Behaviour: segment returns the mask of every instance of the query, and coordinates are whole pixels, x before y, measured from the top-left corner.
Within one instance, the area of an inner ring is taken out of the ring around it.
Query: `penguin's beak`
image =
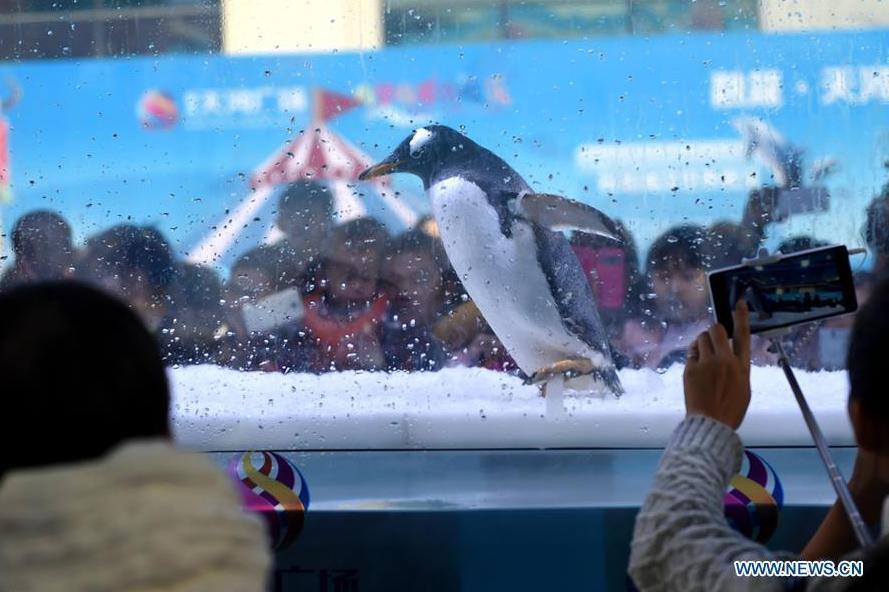
[[[362,181],[368,180],[373,178],[390,174],[398,171],[402,161],[397,159],[392,155],[365,170],[359,175],[358,179]]]

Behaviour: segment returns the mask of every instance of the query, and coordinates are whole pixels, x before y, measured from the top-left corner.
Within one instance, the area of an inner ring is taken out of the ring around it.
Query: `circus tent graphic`
[[[354,98],[317,88],[314,93],[314,108],[312,118],[306,128],[254,170],[250,180],[251,191],[189,254],[189,262],[214,266],[235,243],[240,233],[271,199],[281,185],[304,179],[310,179],[328,184],[333,194],[337,219],[341,222],[367,215],[375,217],[395,230],[412,226],[418,219],[417,213],[391,187],[388,179],[377,179],[367,182],[358,182],[358,174],[375,162],[372,158],[331,129],[328,122],[335,117],[361,104]],[[271,227],[265,238],[265,242],[275,242],[277,229]]]

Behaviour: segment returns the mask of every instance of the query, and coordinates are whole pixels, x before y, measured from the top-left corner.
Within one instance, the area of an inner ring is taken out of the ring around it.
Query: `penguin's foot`
[[[539,384],[545,382],[558,375],[562,376],[567,380],[581,376],[592,374],[596,369],[591,360],[586,358],[578,358],[576,359],[561,360],[549,366],[541,368],[536,371],[526,380],[526,384]]]

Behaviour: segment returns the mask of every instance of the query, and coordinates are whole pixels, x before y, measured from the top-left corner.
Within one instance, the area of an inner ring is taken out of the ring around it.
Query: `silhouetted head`
[[[866,449],[889,456],[889,400],[885,395],[885,366],[889,348],[889,340],[885,337],[889,331],[889,317],[885,312],[889,304],[889,279],[884,279],[876,285],[867,301],[856,313],[847,359],[850,388],[850,414],[858,445]]]
[[[216,337],[217,331],[226,321],[223,305],[224,301],[222,282],[216,271],[211,268],[189,263],[177,265],[175,278],[169,290],[170,309],[158,337],[161,342],[164,358],[167,364],[187,364],[207,362],[218,349],[219,341]]]
[[[16,258],[16,264],[26,273],[24,279],[29,281],[62,279],[73,262],[73,249],[71,228],[62,216],[55,212],[44,210],[28,212],[16,221],[12,231],[12,245]]]
[[[334,205],[333,195],[328,187],[315,181],[303,180],[289,184],[279,199],[276,221],[277,227],[282,231],[293,248],[299,250],[311,250],[315,253],[333,225]]]
[[[0,475],[11,469],[80,461],[100,457],[121,442],[136,438],[168,437],[169,392],[167,378],[157,343],[136,314],[120,301],[100,291],[75,282],[59,282],[20,287],[0,295],[0,374],[3,378],[2,392],[4,417],[22,430],[7,427],[0,432]]]
[[[325,245],[320,273],[320,277],[329,303],[342,304],[367,303],[376,297],[379,281],[380,268],[389,237],[384,226],[374,219],[368,218],[358,218],[333,228]]]
[[[448,265],[443,245],[436,239],[417,229],[412,229],[403,233],[390,242],[385,253],[382,270],[382,277],[390,285],[395,299],[401,304],[407,302],[416,305],[420,304],[431,306],[433,300],[443,300],[443,275]]]
[[[783,254],[790,254],[828,246],[829,243],[804,235],[799,235],[783,240],[775,250]]]
[[[176,274],[176,264],[169,243],[159,231],[152,227],[120,224],[88,239],[78,271],[78,277],[102,287],[129,303],[141,316],[144,321],[153,327],[157,325],[165,314],[167,292]]]
[[[380,162],[361,173],[358,179],[363,180],[398,172],[411,173],[421,178],[427,187],[438,172],[445,168],[458,167],[464,163],[469,164],[482,153],[488,154],[486,150],[456,130],[442,125],[429,125],[416,130],[399,144],[392,153]]]
[[[712,269],[731,266],[740,264],[745,257],[750,257],[755,254],[746,251],[747,238],[745,234],[747,231],[740,225],[734,222],[726,221],[721,221],[713,224],[707,229],[703,249],[707,263]]]
[[[850,388],[848,410],[858,448],[873,453],[882,461],[889,456],[889,402],[885,395],[885,362],[889,353],[889,341],[886,337],[889,326],[889,317],[884,313],[889,305],[889,280],[885,279],[879,282],[866,302],[856,314],[847,357],[847,364]],[[889,563],[889,551],[881,544],[875,552],[865,558],[864,578],[856,578],[856,583],[849,590],[871,591],[881,589],[887,580],[887,567]]]

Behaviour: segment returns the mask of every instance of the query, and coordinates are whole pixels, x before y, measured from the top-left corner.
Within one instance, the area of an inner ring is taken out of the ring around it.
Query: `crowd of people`
[[[70,225],[55,211],[32,211],[16,221],[11,236],[14,258],[0,280],[0,290],[38,281],[76,279],[99,287],[127,302],[159,339],[167,365],[216,364],[243,370],[316,373],[345,370],[432,371],[451,366],[475,366],[520,373],[482,317],[450,265],[431,218],[393,237],[376,219],[360,218],[337,224],[332,196],[327,186],[308,180],[289,185],[279,199],[275,223],[283,239],[251,249],[233,261],[226,279],[214,269],[179,260],[163,233],[154,227],[123,224],[101,231],[75,246]],[[722,221],[706,226],[685,224],[669,228],[653,242],[641,260],[633,237],[624,224],[614,221],[620,241],[576,233],[571,238],[572,247],[593,288],[618,367],[662,369],[683,360],[688,343],[711,321],[705,273],[755,255],[774,221],[777,190],[768,187],[750,193],[740,221]],[[792,333],[788,343],[794,363],[809,370],[842,368],[852,319],[842,318],[809,325]],[[869,207],[864,235],[877,260],[873,273],[856,274],[859,300],[866,300],[875,274],[883,274],[889,250],[884,239],[889,212],[889,191],[884,190]],[[787,254],[823,244],[809,237],[799,236],[783,242],[778,249]],[[753,363],[766,364],[772,360],[764,342],[753,341]]]

